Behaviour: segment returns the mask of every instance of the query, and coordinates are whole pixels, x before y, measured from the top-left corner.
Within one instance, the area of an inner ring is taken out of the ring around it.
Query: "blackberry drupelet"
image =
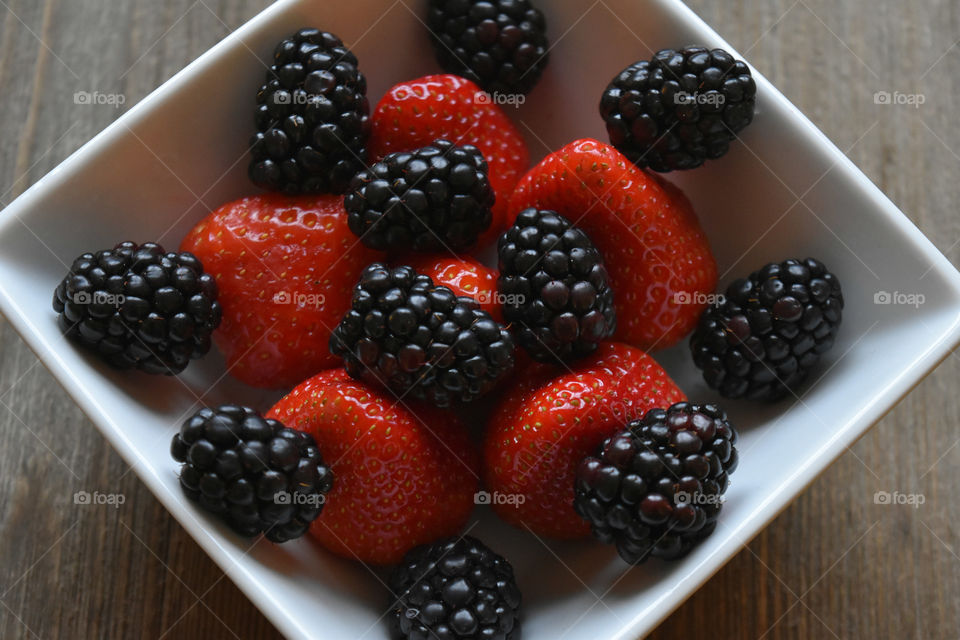
[[[488,166],[481,153],[471,145],[457,146],[446,140],[439,139],[432,144],[411,152],[392,153],[354,177],[344,203],[348,216],[349,229],[368,247],[379,250],[458,251],[470,247],[491,224],[491,209],[495,197],[488,178]]]
[[[285,427],[278,421],[264,418],[251,408],[223,404],[215,409],[203,408],[184,423],[179,433],[173,437],[171,451],[173,458],[181,463],[180,484],[187,496],[196,501],[205,509],[219,516],[240,535],[251,537],[262,533],[273,542],[284,542],[302,536],[322,510],[326,495],[333,487],[333,472],[324,464],[313,437],[306,433]]]
[[[122,242],[113,249],[83,254],[74,260],[68,273],[55,289],[52,306],[58,314],[58,326],[67,337],[98,353],[103,360],[120,369],[136,368],[148,373],[173,375],[182,372],[192,359],[200,358],[210,350],[212,333],[220,323],[222,313],[216,284],[212,276],[204,272],[201,262],[189,252],[166,252],[159,244]]]
[[[608,286],[608,276],[601,255],[586,234],[558,213],[530,208],[519,213],[513,225],[500,237],[498,245],[500,275],[498,284],[503,303],[504,319],[513,324],[519,342],[535,360],[543,362],[568,361],[593,353],[599,342],[613,335],[616,327],[616,314],[612,289]]]
[[[344,359],[346,369],[353,377],[384,386],[401,396],[408,394],[441,407],[449,406],[453,400],[470,401],[487,392],[512,369],[514,362],[513,337],[471,298],[457,296],[447,287],[435,285],[430,277],[418,274],[410,267],[389,268],[379,262],[367,267],[354,290],[352,306],[332,333],[330,344],[331,351]]]
[[[548,61],[549,45],[546,34],[546,21],[542,12],[528,0],[430,0],[427,21],[438,62],[446,71],[469,79],[491,94],[527,94],[538,80]]]
[[[755,106],[756,86],[748,66],[723,50],[689,46],[680,51],[667,49],[657,52],[650,61],[639,61],[626,68],[611,81],[601,98],[600,109],[612,144],[635,164],[661,172],[697,168],[707,159],[715,159],[725,155],[734,136],[752,121]]]
[[[344,193],[354,174],[364,167],[369,129],[369,104],[366,95],[366,79],[359,70],[357,58],[336,35],[315,29],[302,29],[276,46],[273,63],[267,72],[265,82],[258,91],[255,116],[256,132],[251,141],[250,179],[258,186],[268,190],[290,193]]]
[[[391,626],[394,637],[404,639],[469,640],[517,640],[521,637],[520,616],[521,595],[510,563],[473,537],[466,536],[444,540],[412,549],[391,575],[390,588],[395,599],[391,614]]]
[[[670,560],[683,556],[715,529],[729,475],[737,468],[738,456],[735,446],[737,434],[724,412],[714,404],[699,405],[682,402],[665,409],[652,409],[641,419],[629,423],[626,429],[604,440],[596,457],[584,458],[576,474],[574,510],[590,523],[594,536],[602,542],[615,545],[621,557],[628,563],[639,564],[652,556]]]
[[[703,313],[690,341],[694,362],[702,371],[706,383],[725,397],[761,400],[775,400],[795,391],[819,361],[820,357],[832,347],[842,319],[843,298],[839,280],[819,261],[809,258],[768,264],[745,279],[737,279],[727,288],[724,300],[707,308]]]

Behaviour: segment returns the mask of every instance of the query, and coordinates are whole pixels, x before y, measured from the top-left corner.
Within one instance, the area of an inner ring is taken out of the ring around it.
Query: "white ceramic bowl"
[[[437,71],[414,2],[280,0],[174,77],[21,196],[0,216],[0,309],[85,412],[183,526],[284,634],[293,638],[357,639],[386,637],[383,574],[332,556],[305,540],[282,546],[241,541],[183,498],[167,445],[182,419],[201,405],[240,399],[266,407],[271,398],[225,377],[223,362],[216,355],[194,364],[177,380],[113,372],[62,339],[50,307],[52,291],[75,255],[126,239],[159,240],[172,247],[213,207],[251,191],[245,173],[252,100],[276,40],[307,24],[338,32],[360,57],[374,103],[392,83]],[[671,175],[689,194],[711,239],[723,275],[722,285],[770,260],[811,255],[821,258],[843,281],[847,305],[838,343],[802,398],[768,406],[726,403],[742,432],[741,458],[716,532],[681,562],[654,562],[630,571],[610,549],[588,543],[546,543],[496,521],[484,508],[477,511],[478,524],[471,530],[513,561],[525,599],[524,633],[529,640],[635,638],[648,632],[726,562],[954,347],[960,336],[960,275],[907,218],[766,80],[757,74],[759,114],[727,156],[693,172]],[[678,0],[609,0],[591,5],[576,0],[545,1],[554,48],[548,71],[525,105],[511,113],[527,133],[535,159],[577,137],[605,137],[596,106],[605,82],[623,67],[659,48],[696,43],[733,49]],[[682,345],[657,356],[692,398],[716,399],[700,381]]]

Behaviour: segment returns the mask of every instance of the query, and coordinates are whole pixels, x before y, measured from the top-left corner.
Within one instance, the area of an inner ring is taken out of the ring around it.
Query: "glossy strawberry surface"
[[[497,271],[468,256],[459,257],[429,256],[419,256],[405,262],[418,272],[430,276],[436,284],[441,284],[448,287],[458,295],[471,297],[479,302],[482,309],[488,312],[497,321],[503,323],[502,306],[499,301],[497,290]]]
[[[491,502],[498,515],[513,525],[528,529],[537,535],[556,538],[575,538],[589,535],[589,526],[572,510],[576,469],[582,459],[593,454],[601,441],[653,407],[667,407],[686,398],[668,375],[650,356],[636,348],[621,343],[605,343],[590,357],[580,361],[570,370],[537,363],[528,367],[515,385],[504,392],[485,432],[483,451],[483,477],[486,489],[498,497]]]
[[[243,198],[220,207],[192,229],[180,246],[198,257],[216,280],[223,309],[223,320],[213,339],[226,356],[229,373],[254,387],[289,388],[321,370],[336,365],[340,361],[329,352],[329,336],[350,304],[352,289],[364,267],[382,255],[361,245],[348,229],[341,196],[289,196],[274,194]]]
[[[320,517],[311,525],[310,534],[329,550],[349,558],[377,565],[399,563],[405,552],[418,545],[460,532],[474,507],[474,495],[478,487],[477,454],[462,423],[455,415],[432,408],[399,401],[389,392],[373,388],[350,377],[343,369],[332,369],[319,374],[299,385],[272,408],[266,416],[312,435],[336,479]]]

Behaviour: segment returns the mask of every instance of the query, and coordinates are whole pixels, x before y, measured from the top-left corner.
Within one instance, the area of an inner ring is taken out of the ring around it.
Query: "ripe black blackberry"
[[[411,152],[392,153],[354,177],[344,203],[348,216],[349,229],[367,246],[378,250],[457,251],[470,247],[491,224],[491,208],[495,197],[488,178],[488,166],[481,153],[471,145],[457,146],[446,140],[439,139],[432,144]]]
[[[58,314],[58,325],[66,336],[99,354],[103,360],[120,369],[136,368],[151,374],[178,374],[187,366],[190,360],[202,357],[210,350],[212,333],[220,323],[222,313],[216,284],[212,276],[204,272],[201,262],[189,252],[166,252],[159,244],[122,242],[113,249],[83,254],[74,260],[68,273],[55,289],[52,306]]]
[[[313,437],[306,433],[285,427],[278,421],[264,418],[251,408],[223,404],[215,409],[204,408],[187,420],[171,441],[172,458],[181,463],[180,484],[185,493],[207,510],[218,515],[240,535],[251,537],[262,533],[273,542],[283,542],[302,536],[322,510],[326,495],[334,485],[332,471],[324,464]]]
[[[640,564],[651,556],[673,560],[684,555],[714,530],[731,473],[737,468],[738,456],[735,446],[737,434],[724,412],[714,404],[699,405],[682,402],[665,409],[652,409],[641,419],[629,423],[626,429],[605,440],[596,457],[585,458],[577,471],[574,510],[590,523],[594,536],[602,542],[615,545],[621,557],[628,563]]]
[[[546,34],[546,21],[542,12],[528,0],[430,0],[427,21],[438,62],[448,72],[468,78],[490,93],[511,94],[527,94],[537,82],[548,61],[549,45]]]
[[[409,552],[391,575],[390,586],[394,599],[390,621],[394,637],[403,639],[474,640],[517,640],[521,637],[520,616],[521,595],[510,563],[473,537],[465,536],[460,538],[451,538],[415,548]]]
[[[821,355],[831,348],[842,319],[843,298],[839,280],[819,261],[809,258],[768,264],[745,279],[737,279],[727,288],[724,300],[707,308],[703,313],[690,341],[694,363],[702,370],[705,381],[723,396],[731,398],[745,397],[756,400],[775,400],[795,391],[819,361]]]
[[[470,401],[484,394],[512,369],[514,361],[512,336],[471,298],[457,296],[447,287],[435,285],[430,277],[418,274],[410,267],[389,268],[379,262],[367,267],[354,290],[352,306],[332,333],[330,344],[331,351],[344,359],[346,370],[354,377],[385,386],[399,395],[422,399],[443,408],[455,400]]]
[[[612,290],[608,284],[608,276],[601,255],[586,234],[558,213],[530,208],[519,213],[513,225],[498,239],[499,273],[498,289],[504,300],[503,307],[504,319],[513,324],[519,342],[538,362],[569,361],[592,353],[600,342],[612,335],[616,327],[616,314]]]
[[[290,193],[344,193],[354,174],[364,166],[369,128],[369,104],[366,94],[366,79],[359,70],[356,56],[333,34],[308,27],[281,41],[275,49],[274,62],[267,72],[265,82],[258,91],[255,121],[257,131],[251,141],[250,178],[256,185],[265,189]]]
[[[723,50],[689,46],[680,51],[667,49],[657,52],[650,61],[639,61],[626,68],[611,81],[601,98],[600,109],[612,144],[635,164],[661,172],[697,168],[707,159],[715,159],[725,155],[734,136],[752,121],[755,106],[756,86],[748,66]]]

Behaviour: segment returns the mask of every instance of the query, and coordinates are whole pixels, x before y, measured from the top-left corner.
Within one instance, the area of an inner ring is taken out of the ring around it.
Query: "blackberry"
[[[411,152],[392,153],[354,177],[344,203],[348,216],[349,229],[368,247],[379,250],[458,251],[473,245],[480,234],[490,226],[492,218],[491,209],[495,197],[488,178],[488,166],[481,153],[471,145],[457,146],[443,139]]]
[[[839,280],[819,261],[809,258],[768,264],[745,279],[739,279],[730,284],[723,300],[705,309],[690,340],[694,363],[702,370],[706,383],[725,397],[761,400],[775,400],[796,391],[823,354],[832,347],[842,319],[843,298]]]
[[[430,0],[427,21],[438,62],[448,72],[468,78],[489,93],[514,94],[527,94],[538,80],[548,61],[549,44],[546,34],[546,23],[543,13],[528,0]]]
[[[662,172],[697,168],[707,159],[715,159],[725,155],[734,136],[752,121],[755,106],[756,86],[748,66],[721,49],[689,46],[680,51],[665,49],[657,52],[650,61],[639,61],[629,66],[614,78],[603,93],[599,107],[612,144],[636,165]]]
[[[273,62],[257,95],[255,116],[256,132],[251,141],[250,179],[258,186],[268,190],[290,193],[344,193],[354,174],[364,166],[369,128],[369,106],[365,76],[359,71],[356,57],[335,34],[309,28],[300,30],[277,45]]]
[[[415,548],[409,552],[391,575],[390,586],[394,599],[390,623],[394,637],[405,639],[468,640],[517,640],[521,637],[520,616],[521,594],[515,580],[513,569],[509,562],[473,537],[465,536],[460,538],[451,538]]]
[[[519,213],[513,226],[500,237],[498,247],[500,273],[498,287],[504,302],[503,307],[504,319],[513,324],[519,343],[538,361],[567,361],[592,353],[600,342],[612,335],[616,327],[616,314],[612,289],[608,286],[608,275],[600,254],[588,236],[564,217],[554,212],[529,208]]]
[[[403,397],[407,394],[441,407],[448,406],[453,400],[470,401],[484,394],[512,369],[514,362],[513,337],[471,298],[457,296],[448,287],[435,285],[429,276],[417,274],[410,266],[391,268],[375,262],[366,268],[354,290],[351,310],[346,313],[331,335],[330,351],[344,359],[346,369],[353,377],[381,384]]]
[[[652,556],[670,560],[682,557],[714,530],[731,473],[737,468],[736,431],[721,408],[711,404],[700,405],[680,402],[667,409],[654,409],[603,442],[596,456],[584,459],[577,471],[574,510],[590,524],[594,536],[602,542],[615,545],[620,556],[628,563],[639,564]]]
[[[201,262],[189,252],[166,252],[159,244],[123,242],[112,249],[85,253],[74,260],[68,273],[55,289],[52,308],[57,312],[59,327],[67,337],[99,354],[102,359],[118,369],[136,368],[148,373],[173,375],[182,372],[191,360],[202,357],[211,348],[211,334],[219,325],[222,313],[216,284],[212,276],[204,272]]]
[[[218,515],[240,535],[252,537],[262,533],[273,542],[283,542],[302,536],[322,510],[326,495],[332,488],[333,476],[329,467],[324,464],[313,437],[306,433],[286,427],[278,421],[264,418],[251,408],[223,404],[215,409],[203,408],[185,422],[171,442],[172,458],[181,463],[180,484],[186,495],[207,510]]]

